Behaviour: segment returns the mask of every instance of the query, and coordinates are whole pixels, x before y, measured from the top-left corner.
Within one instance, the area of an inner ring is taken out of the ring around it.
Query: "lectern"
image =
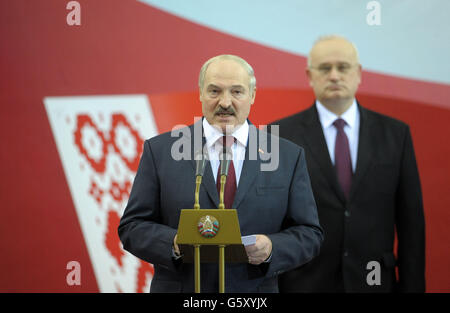
[[[194,262],[195,282],[195,292],[200,294],[200,263],[219,263],[219,293],[225,293],[225,262],[236,263],[246,263],[248,259],[242,242],[238,217],[236,209],[225,209],[224,202],[224,189],[226,181],[227,172],[227,168],[222,172],[220,178],[221,182],[220,195],[220,200],[218,209],[200,209],[199,200],[199,191],[202,180],[204,165],[197,164],[195,200],[194,209],[185,209],[181,210],[177,236],[177,242],[183,255],[183,262],[191,263]],[[199,171],[199,166],[203,168]]]

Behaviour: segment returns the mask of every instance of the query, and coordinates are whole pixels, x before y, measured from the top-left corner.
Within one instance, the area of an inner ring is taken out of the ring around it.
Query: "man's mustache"
[[[215,113],[216,114],[235,114],[235,111],[231,106],[228,108],[219,107]]]

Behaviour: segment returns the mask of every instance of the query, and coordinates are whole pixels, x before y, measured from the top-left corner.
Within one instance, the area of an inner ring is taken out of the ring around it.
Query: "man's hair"
[[[237,56],[233,55],[222,54],[224,55],[219,55],[212,58],[211,58],[205,62],[201,68],[199,76],[199,82],[198,82],[200,90],[202,90],[206,71],[209,65],[213,62],[219,60],[232,60],[236,62],[242,66],[247,72],[250,78],[249,83],[249,90],[252,95],[256,86],[256,79],[254,73],[254,71],[250,64],[243,59]]]
[[[307,65],[309,69],[311,66],[311,53],[314,47],[319,43],[324,41],[337,39],[344,40],[351,44],[353,47],[356,54],[356,58],[358,63],[359,63],[359,55],[358,50],[355,44],[346,38],[340,35],[332,34],[331,35],[327,35],[321,36],[315,41],[308,55],[307,61]]]

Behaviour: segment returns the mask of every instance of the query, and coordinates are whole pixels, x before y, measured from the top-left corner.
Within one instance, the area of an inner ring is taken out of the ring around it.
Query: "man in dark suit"
[[[224,143],[231,146],[233,160],[225,190],[225,205],[237,209],[242,235],[256,235],[256,243],[247,247],[248,264],[226,264],[225,281],[226,292],[278,292],[277,275],[307,262],[318,254],[322,238],[322,233],[311,188],[303,150],[295,144],[261,132],[246,120],[255,98],[255,79],[253,70],[247,62],[237,56],[221,55],[208,60],[201,69],[199,81],[200,97],[204,117],[192,126],[157,136],[146,141],[140,163],[125,211],[119,226],[119,235],[125,249],[140,258],[153,264],[155,270],[150,292],[194,292],[194,269],[192,264],[183,263],[176,240],[177,230],[181,208],[193,208],[195,184],[195,143],[197,138],[209,156],[200,193],[200,207],[212,209],[218,208],[219,196],[216,186],[219,166],[218,156]],[[201,264],[201,292],[218,292],[218,264]],[[269,153],[266,147],[271,147],[271,153],[277,161],[272,164],[267,163]],[[200,129],[200,139],[195,137],[196,129]],[[184,138],[178,138],[175,134],[183,134]],[[182,139],[189,144],[179,144]]]
[[[361,79],[361,68],[355,46],[344,38],[337,36],[320,37],[311,50],[306,72],[316,97],[315,104],[307,110],[273,123],[279,126],[279,136],[290,140],[304,148],[309,172],[321,224],[324,230],[324,241],[319,256],[308,263],[280,276],[280,292],[425,292],[424,268],[425,264],[424,249],[425,244],[424,219],[420,182],[409,127],[402,122],[366,109],[356,101],[355,94]],[[394,253],[394,241],[396,233],[398,241],[397,258]]]

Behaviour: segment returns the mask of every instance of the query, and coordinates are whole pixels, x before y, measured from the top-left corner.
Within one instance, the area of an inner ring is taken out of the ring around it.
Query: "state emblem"
[[[198,229],[201,235],[206,238],[210,238],[215,237],[219,229],[219,222],[214,216],[206,215],[207,216],[202,216],[199,220],[198,225]]]

